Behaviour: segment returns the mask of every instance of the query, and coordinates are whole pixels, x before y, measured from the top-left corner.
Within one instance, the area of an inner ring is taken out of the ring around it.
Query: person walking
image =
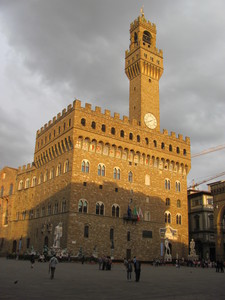
[[[140,261],[136,258],[134,263],[135,275],[136,282],[139,282],[140,278],[141,269],[141,265]]]
[[[51,272],[51,277],[49,278],[53,279],[54,277],[56,266],[57,263],[58,265],[58,258],[57,260],[55,253],[51,259],[50,258],[49,265],[49,272]]]
[[[127,271],[127,280],[130,281],[131,279],[131,275],[133,270],[131,260],[129,259],[126,265]]]

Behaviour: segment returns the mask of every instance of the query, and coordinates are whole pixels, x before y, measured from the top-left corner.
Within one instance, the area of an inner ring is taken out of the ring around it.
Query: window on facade
[[[57,214],[58,212],[58,202],[56,202],[54,206],[54,214]]]
[[[61,164],[58,164],[56,172],[56,176],[60,176],[61,174]]]
[[[46,216],[45,215],[45,207],[42,207],[41,214],[42,217]]]
[[[36,218],[39,218],[40,216],[40,211],[38,207],[36,210]]]
[[[165,188],[166,190],[170,190],[170,180],[169,179],[165,179]]]
[[[187,154],[186,149],[183,149],[183,155],[186,156]]]
[[[120,132],[120,137],[124,137],[124,131],[122,129]]]
[[[62,203],[61,210],[62,212],[66,212],[66,200],[63,200]]]
[[[128,174],[128,180],[131,184],[133,181],[133,173],[130,171]]]
[[[130,241],[130,237],[131,239],[130,235],[130,231],[128,231],[127,234],[127,241]]]
[[[102,129],[101,127],[102,132],[105,132],[106,130],[106,125],[104,124],[102,124]]]
[[[113,175],[114,179],[116,179],[120,180],[120,169],[116,167],[114,169]]]
[[[13,184],[12,183],[10,184],[9,195],[12,195],[13,191]]]
[[[141,136],[137,135],[137,142],[140,142],[140,137]]]
[[[104,204],[100,202],[96,203],[96,215],[104,215]]]
[[[69,128],[71,125],[71,119],[69,119]]]
[[[165,149],[165,143],[163,141],[161,144],[161,149]]]
[[[166,206],[170,206],[170,198],[166,198]]]
[[[28,177],[25,182],[25,188],[29,188],[30,186],[30,179]]]
[[[18,186],[18,190],[22,190],[23,188],[23,181],[21,179]]]
[[[96,124],[93,120],[91,124],[92,129],[96,129]]]
[[[176,216],[176,224],[181,225],[181,216],[182,215],[178,214]]]
[[[179,181],[176,181],[175,188],[176,188],[176,192],[180,192],[181,190],[181,185]]]
[[[46,170],[44,174],[44,182],[46,182],[48,178],[48,171]]]
[[[64,164],[64,173],[67,173],[69,170],[69,160],[66,160]]]
[[[176,151],[179,155],[180,151],[180,148],[178,147],[176,149]]]
[[[133,140],[133,134],[131,133],[129,133],[129,139],[132,140]]]
[[[209,228],[212,229],[214,228],[214,219],[213,214],[210,214],[209,217]]]
[[[50,179],[53,179],[54,177],[54,167],[52,167],[50,171]]]
[[[82,126],[86,126],[86,122],[85,118],[82,118],[81,120],[81,124]]]
[[[81,164],[82,168],[81,169],[83,173],[89,173],[89,162],[87,160],[83,160],[82,162],[82,166]]]
[[[98,167],[98,175],[101,176],[105,176],[105,165],[103,164],[99,164]]]
[[[147,146],[149,143],[149,142],[148,138],[145,138],[145,142]]]
[[[84,199],[80,199],[78,203],[78,211],[81,213],[87,213],[87,211],[88,205],[86,200]]]
[[[48,206],[48,215],[51,215],[52,211],[52,208],[50,203]]]
[[[171,222],[171,216],[170,212],[165,212],[165,223],[166,223],[170,224]]]
[[[119,206],[116,204],[115,203],[112,207],[112,216],[115,217],[119,217]]]
[[[156,148],[157,146],[157,141],[155,139],[153,142],[154,147]]]
[[[170,143],[169,147],[169,151],[172,152],[172,145]]]
[[[113,126],[111,129],[111,134],[115,135],[115,128]]]
[[[150,213],[151,212],[147,211],[145,213],[145,221],[150,221]]]
[[[181,206],[181,202],[178,198],[177,203],[177,207],[180,208]]]
[[[84,237],[87,238],[89,237],[89,227],[90,226],[86,225],[84,227]]]

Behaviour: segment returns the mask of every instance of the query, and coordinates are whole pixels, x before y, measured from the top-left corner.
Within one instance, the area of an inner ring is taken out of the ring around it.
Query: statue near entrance
[[[195,247],[195,243],[194,239],[191,239],[190,244],[190,254],[188,256],[188,260],[195,261],[193,260],[198,260],[199,258],[198,254],[197,256],[196,253]]]
[[[53,247],[56,248],[60,248],[60,239],[62,236],[62,224],[61,222],[55,227],[54,234],[54,240]]]
[[[172,257],[170,248],[169,243],[169,241],[166,237],[165,242],[165,253],[164,257],[165,261],[171,262],[172,261]]]

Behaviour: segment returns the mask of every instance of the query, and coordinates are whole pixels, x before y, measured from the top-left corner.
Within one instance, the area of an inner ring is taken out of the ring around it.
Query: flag
[[[143,218],[143,214],[141,208],[139,206],[139,212],[138,213],[139,217]]]

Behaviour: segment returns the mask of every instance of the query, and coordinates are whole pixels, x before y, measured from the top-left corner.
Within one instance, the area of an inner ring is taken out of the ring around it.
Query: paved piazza
[[[216,273],[215,269],[207,269],[182,267],[178,270],[173,266],[166,266],[154,267],[150,265],[142,265],[142,269],[140,282],[136,283],[134,280],[134,274],[131,282],[126,281],[126,273],[122,264],[114,264],[111,271],[102,271],[98,270],[98,265],[93,264],[67,263],[59,263],[57,267],[54,280],[50,280],[48,269],[48,263],[40,263],[36,262],[32,270],[29,261],[24,261],[8,260],[4,258],[0,258],[0,299],[63,299],[136,299],[220,299],[225,299],[225,273]]]

